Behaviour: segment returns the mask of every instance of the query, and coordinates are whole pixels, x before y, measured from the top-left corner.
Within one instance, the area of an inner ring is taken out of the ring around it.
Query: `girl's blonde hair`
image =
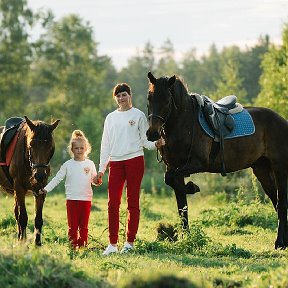
[[[78,141],[83,141],[86,147],[85,156],[86,157],[88,158],[88,156],[90,153],[92,149],[91,145],[85,135],[83,131],[79,130],[74,130],[72,133],[69,143],[67,147],[67,150],[70,156],[73,158],[74,154],[73,156],[72,150],[73,144],[74,143]]]

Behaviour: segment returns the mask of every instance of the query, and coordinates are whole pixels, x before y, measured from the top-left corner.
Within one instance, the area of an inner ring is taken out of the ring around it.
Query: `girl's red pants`
[[[86,246],[88,242],[88,225],[91,208],[91,201],[73,200],[66,200],[67,215],[68,225],[68,237],[71,244],[74,248],[79,247]]]

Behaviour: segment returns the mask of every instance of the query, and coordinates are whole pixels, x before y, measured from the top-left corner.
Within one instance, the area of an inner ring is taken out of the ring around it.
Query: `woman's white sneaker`
[[[113,253],[118,253],[118,249],[117,246],[114,246],[111,244],[110,243],[104,251],[102,255],[108,256],[109,255]]]
[[[134,250],[134,247],[132,245],[127,242],[126,242],[123,247],[120,253],[122,254],[132,252],[130,251]]]

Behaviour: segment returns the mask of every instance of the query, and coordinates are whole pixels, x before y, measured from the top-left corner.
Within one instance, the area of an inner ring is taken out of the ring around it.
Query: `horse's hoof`
[[[288,246],[288,245],[286,245],[281,241],[276,240],[275,243],[275,249],[276,251],[279,247],[280,250],[285,250]]]
[[[186,185],[187,191],[186,189],[186,194],[194,194],[198,192],[200,192],[200,188],[195,184],[191,181],[189,181]]]

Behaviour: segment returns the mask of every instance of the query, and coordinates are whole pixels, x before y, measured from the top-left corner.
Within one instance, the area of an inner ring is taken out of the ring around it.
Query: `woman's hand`
[[[163,137],[160,137],[155,143],[156,148],[158,149],[166,144],[166,143]]]

